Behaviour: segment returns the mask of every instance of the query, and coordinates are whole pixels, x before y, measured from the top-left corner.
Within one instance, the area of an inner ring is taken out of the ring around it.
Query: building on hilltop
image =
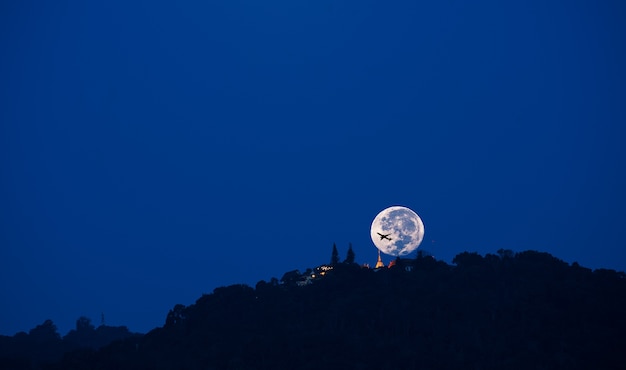
[[[377,269],[385,267],[385,266],[382,260],[380,250],[378,250],[378,258],[377,262],[375,266],[375,269]]]

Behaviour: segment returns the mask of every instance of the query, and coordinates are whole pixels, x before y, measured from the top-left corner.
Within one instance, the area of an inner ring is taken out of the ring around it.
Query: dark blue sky
[[[499,248],[546,251],[566,261],[593,268],[626,269],[625,221],[626,157],[624,150],[626,115],[626,13],[623,1],[373,1],[262,1],[220,0],[188,2],[153,1],[57,2],[4,2],[0,7],[0,293],[0,334],[11,335],[52,318],[64,335],[82,314],[98,323],[102,312],[108,324],[143,332],[163,324],[167,311],[177,303],[189,304],[219,286],[280,278],[284,272],[327,263],[335,241],[342,257],[352,241],[358,262],[374,264],[377,252],[369,237],[369,225],[380,209],[401,204],[416,210],[426,224],[423,248],[448,263],[463,250],[494,254]]]

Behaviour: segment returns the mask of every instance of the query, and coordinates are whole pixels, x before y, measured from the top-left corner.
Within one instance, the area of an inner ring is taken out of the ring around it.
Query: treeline
[[[49,319],[27,332],[20,332],[12,336],[0,336],[0,369],[36,369],[44,367],[48,364],[60,361],[65,353],[80,350],[96,350],[117,340],[130,339],[138,340],[142,335],[130,332],[124,325],[119,327],[102,325],[96,328],[88,317],[80,317],[76,322],[76,328],[70,331],[62,338],[58,332],[56,325]]]
[[[50,369],[316,369],[322,368],[379,369],[624,369],[626,359],[626,274],[612,270],[590,270],[575,263],[570,265],[546,253],[528,251],[515,254],[505,249],[485,256],[465,252],[456,256],[451,265],[420,253],[415,259],[397,259],[391,268],[369,269],[353,263],[353,255],[340,263],[335,248],[330,263],[303,272],[293,271],[285,274],[281,280],[259,281],[254,288],[244,285],[217,288],[188,306],[178,304],[168,313],[164,326],[153,330],[142,337],[117,341],[98,350],[93,349],[70,352],[59,362],[43,368]]]

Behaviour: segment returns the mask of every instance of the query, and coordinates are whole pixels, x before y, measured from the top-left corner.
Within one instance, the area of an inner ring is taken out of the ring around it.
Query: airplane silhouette
[[[380,240],[386,239],[390,241],[393,239],[389,238],[390,233],[386,234],[382,234],[377,232],[377,234],[380,236]]]

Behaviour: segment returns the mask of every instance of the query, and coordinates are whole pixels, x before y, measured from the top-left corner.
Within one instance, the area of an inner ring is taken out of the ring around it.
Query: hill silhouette
[[[316,369],[324,368],[381,369],[624,369],[626,359],[626,274],[607,269],[590,270],[575,263],[570,265],[546,253],[530,251],[515,254],[501,249],[496,256],[464,252],[456,256],[452,266],[420,253],[415,259],[396,259],[392,267],[376,269],[365,268],[353,263],[354,254],[341,264],[334,253],[332,263],[302,272],[290,270],[281,278],[258,282],[254,288],[244,285],[220,287],[188,306],[177,304],[168,313],[164,325],[142,336],[131,336],[98,349],[94,346],[66,353],[59,362],[40,366],[49,369]]]
[[[91,319],[81,316],[76,322],[76,328],[68,332],[64,337],[60,337],[55,324],[48,319],[28,332],[19,332],[12,337],[0,336],[0,369],[35,369],[45,367],[45,365],[62,359],[63,354],[78,350],[96,350],[118,340],[134,338],[140,338],[142,334],[132,333],[124,326],[108,326],[103,324],[96,328],[91,323]]]

